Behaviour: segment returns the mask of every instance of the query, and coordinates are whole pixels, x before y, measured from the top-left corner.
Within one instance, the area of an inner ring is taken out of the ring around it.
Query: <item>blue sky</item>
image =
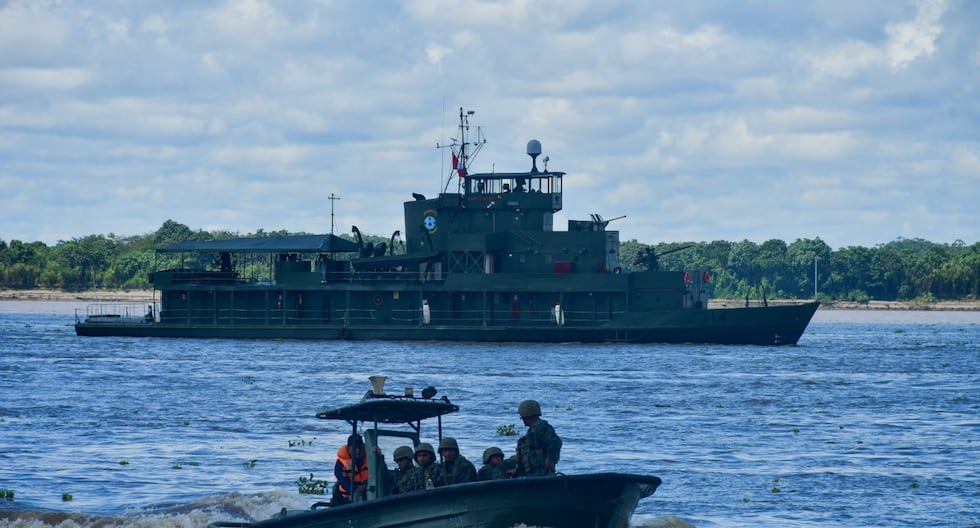
[[[476,171],[528,169],[525,144],[538,138],[553,170],[566,171],[564,209],[555,219],[557,229],[593,213],[615,218],[621,239],[657,242],[821,238],[832,247],[872,246],[902,237],[944,242],[980,242],[980,1],[653,2],[423,0],[398,2],[324,1],[132,2],[0,1],[0,239],[53,242],[94,234],[136,235],[152,232],[169,218],[195,229],[329,231],[332,192],[338,234],[356,225],[365,233],[385,236],[404,226],[401,205],[414,191],[433,196],[449,171],[446,151],[435,146],[453,136],[458,108],[470,109],[489,141],[471,168]]]

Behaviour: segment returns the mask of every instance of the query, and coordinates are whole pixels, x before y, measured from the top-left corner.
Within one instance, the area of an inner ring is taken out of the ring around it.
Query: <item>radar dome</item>
[[[527,155],[534,157],[541,154],[542,151],[540,142],[537,140],[530,140],[527,144]]]

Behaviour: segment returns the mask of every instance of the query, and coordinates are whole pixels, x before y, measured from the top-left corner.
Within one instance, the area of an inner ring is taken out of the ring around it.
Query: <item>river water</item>
[[[13,499],[0,498],[0,525],[21,527],[74,526],[201,526],[213,520],[259,520],[283,508],[300,509],[322,498],[298,493],[298,477],[328,478],[337,448],[350,432],[339,424],[315,419],[316,410],[357,401],[369,387],[368,376],[386,374],[389,392],[434,385],[462,409],[443,419],[446,433],[459,439],[463,454],[478,465],[484,448],[494,444],[511,454],[517,437],[498,434],[510,424],[523,431],[515,409],[522,399],[535,398],[564,441],[559,472],[621,471],[658,475],[665,482],[652,497],[640,501],[632,524],[645,527],[818,526],[980,526],[980,312],[819,312],[797,347],[704,346],[700,345],[458,344],[390,342],[325,342],[76,337],[67,303],[0,302],[0,490],[13,492]]]

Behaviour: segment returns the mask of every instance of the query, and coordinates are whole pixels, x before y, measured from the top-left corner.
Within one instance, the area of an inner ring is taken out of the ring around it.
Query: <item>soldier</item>
[[[440,441],[439,452],[443,459],[443,468],[442,477],[436,485],[449,485],[475,481],[477,478],[477,473],[475,467],[470,461],[460,454],[458,444],[455,438],[447,437]]]
[[[409,485],[416,468],[413,461],[414,455],[413,449],[408,446],[400,446],[393,451],[393,458],[397,467],[393,471],[389,472],[388,479],[391,494],[396,494],[410,490]]]
[[[487,480],[506,479],[508,476],[503,465],[503,453],[501,449],[494,446],[486,449],[483,454],[483,465],[478,472],[478,480]]]
[[[515,454],[503,461],[502,465],[505,472],[509,478],[522,477],[524,473],[521,461],[524,448],[526,441],[526,437],[522,436],[518,440],[516,447]]]
[[[434,448],[428,443],[420,443],[415,450],[415,460],[418,465],[413,471],[406,488],[401,490],[402,492],[414,490],[418,490],[431,489],[435,487],[435,483],[440,481],[442,473],[442,465],[436,461]]]
[[[518,412],[523,422],[528,428],[525,438],[525,446],[520,459],[526,476],[542,476],[555,474],[555,465],[559,462],[562,442],[551,425],[546,421],[540,418],[541,412],[539,403],[534,400],[525,400],[518,406]]]

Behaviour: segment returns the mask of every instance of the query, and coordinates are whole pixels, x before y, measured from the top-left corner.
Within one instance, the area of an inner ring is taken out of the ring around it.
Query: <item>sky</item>
[[[832,247],[875,246],[901,238],[972,244],[980,239],[980,2],[967,0],[823,0],[786,2],[525,0],[288,1],[171,2],[0,0],[0,239],[52,244],[95,234],[126,236],[153,233],[169,218],[197,230],[331,232],[348,233],[354,224],[365,234],[385,236],[403,227],[402,203],[414,192],[435,196],[451,173],[446,145],[455,137],[459,108],[469,109],[488,142],[469,167],[474,172],[529,170],[526,143],[537,138],[552,170],[564,171],[564,210],[555,216],[555,229],[564,230],[569,219],[627,216],[611,223],[622,239],[646,243],[820,239]]]

